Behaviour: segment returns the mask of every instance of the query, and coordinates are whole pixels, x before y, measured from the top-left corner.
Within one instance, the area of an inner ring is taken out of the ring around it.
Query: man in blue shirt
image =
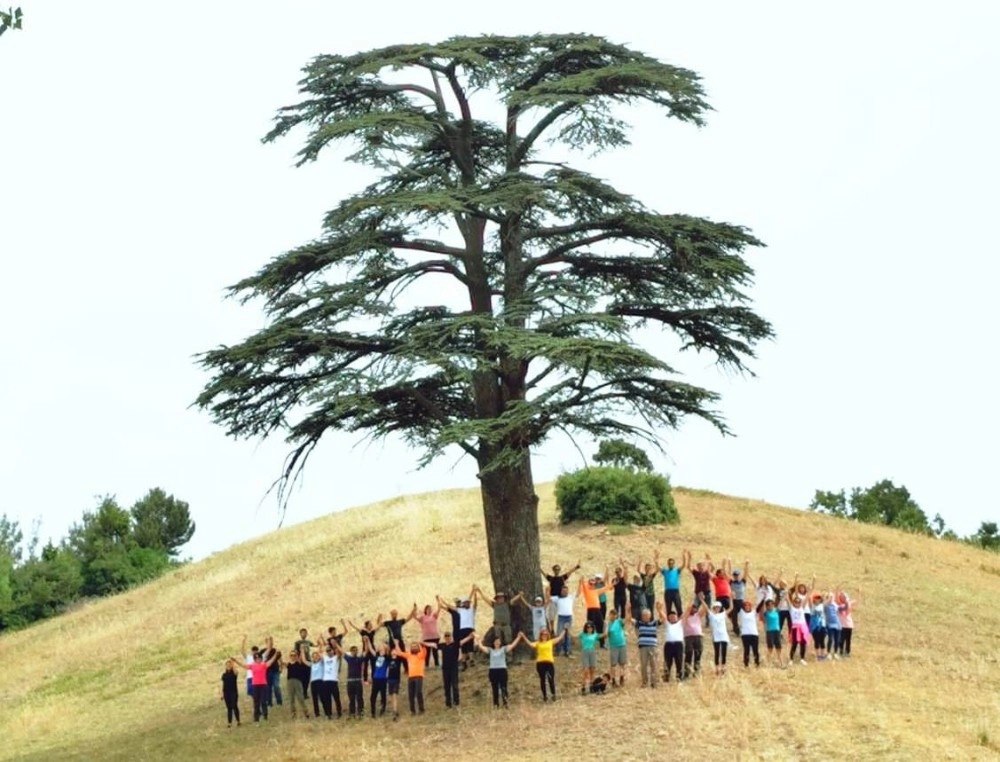
[[[668,558],[666,567],[660,566],[659,552],[654,553],[654,560],[664,578],[664,597],[665,607],[668,614],[675,608],[678,616],[682,615],[682,604],[680,592],[680,576],[682,568],[676,566],[674,557]]]

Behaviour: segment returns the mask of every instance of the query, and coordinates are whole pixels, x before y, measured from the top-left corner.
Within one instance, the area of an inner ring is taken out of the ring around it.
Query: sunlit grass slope
[[[462,675],[463,707],[459,713],[444,713],[437,672],[428,673],[428,714],[396,723],[367,720],[361,723],[290,720],[284,709],[275,709],[269,724],[227,729],[218,692],[222,659],[235,651],[244,632],[256,643],[268,632],[286,649],[301,625],[314,633],[346,616],[354,619],[466,592],[473,580],[490,589],[478,491],[460,490],[407,497],[327,516],[230,549],[132,592],[94,603],[20,633],[0,638],[1,759],[141,759],[312,760],[374,754],[405,758],[573,760],[606,756],[619,759],[915,759],[992,759],[1000,755],[1000,557],[963,546],[705,492],[677,490],[681,526],[617,532],[594,526],[558,527],[550,484],[540,486],[544,563],[581,563],[593,571],[616,558],[678,554],[682,548],[752,561],[757,571],[815,574],[820,585],[864,590],[856,616],[855,654],[852,660],[746,672],[731,660],[731,674],[641,690],[634,676],[629,687],[598,698],[575,694],[576,660],[556,663],[563,699],[555,705],[540,704],[533,666],[512,667],[512,710],[491,712],[483,668]]]

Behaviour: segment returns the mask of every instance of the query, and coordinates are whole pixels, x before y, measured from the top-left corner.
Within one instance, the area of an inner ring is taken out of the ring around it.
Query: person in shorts
[[[617,609],[613,609],[609,612],[607,628],[607,642],[610,660],[610,679],[612,685],[623,685],[624,681],[626,668],[628,664],[627,649],[627,643],[623,620],[619,615]]]
[[[581,655],[581,693],[586,694],[589,686],[596,676],[598,646],[600,637],[593,622],[587,621],[580,635]]]
[[[386,686],[393,715],[393,721],[398,721],[399,717],[398,706],[402,660],[398,658],[390,652],[388,655],[389,661],[386,677]]]

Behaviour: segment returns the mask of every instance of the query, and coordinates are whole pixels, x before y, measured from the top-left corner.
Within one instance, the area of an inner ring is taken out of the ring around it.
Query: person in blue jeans
[[[265,661],[269,661],[274,657],[273,661],[267,671],[267,680],[269,689],[267,702],[269,707],[275,704],[279,706],[283,706],[283,696],[281,688],[281,674],[282,666],[281,662],[282,656],[281,652],[274,648],[273,637],[269,636],[266,639],[267,648],[264,652],[262,657]]]
[[[563,585],[559,596],[554,600],[557,614],[556,631],[558,633],[566,632],[562,642],[556,647],[562,651],[564,656],[569,657],[571,653],[571,628],[573,620],[573,608],[575,600],[575,596],[571,594],[568,586]]]

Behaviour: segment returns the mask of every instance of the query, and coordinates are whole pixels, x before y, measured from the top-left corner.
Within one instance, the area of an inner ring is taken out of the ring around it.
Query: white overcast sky
[[[261,499],[282,465],[284,442],[235,442],[190,404],[206,380],[192,356],[221,343],[238,341],[260,324],[260,313],[223,299],[223,289],[273,256],[318,234],[321,214],[362,182],[358,170],[331,157],[305,169],[292,168],[295,138],[265,147],[260,142],[277,107],[295,102],[299,68],[317,53],[345,53],[401,42],[432,42],[462,33],[595,32],[701,74],[715,111],[704,129],[671,125],[651,111],[635,112],[634,146],[584,165],[663,212],[683,212],[748,225],[769,247],[750,254],[757,271],[755,306],[774,323],[778,338],[760,348],[755,378],[726,377],[701,356],[683,361],[695,379],[724,393],[721,408],[737,437],[725,438],[698,421],[662,435],[669,454],[657,463],[676,483],[804,508],[817,488],[867,486],[884,477],[906,485],[929,516],[938,512],[961,534],[997,517],[995,469],[1000,412],[996,394],[998,244],[991,231],[998,200],[1000,109],[996,96],[1000,62],[1000,3],[841,3],[509,2],[495,3],[171,2],[22,0],[26,28],[0,37],[0,349],[0,469],[3,512],[55,540],[106,492],[128,505],[156,485],[188,501],[199,529],[185,552],[197,558],[277,527],[274,499]],[[337,435],[324,442],[289,507],[288,523],[397,494],[476,484],[473,465],[454,456],[416,472],[417,455],[397,442],[356,446],[354,438]],[[540,482],[581,464],[571,443],[554,439],[535,454],[535,475]]]

